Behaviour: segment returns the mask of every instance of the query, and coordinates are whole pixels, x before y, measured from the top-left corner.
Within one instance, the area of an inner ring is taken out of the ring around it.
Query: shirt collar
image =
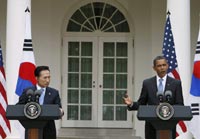
[[[46,90],[46,88],[44,88],[40,87],[37,83],[36,86],[37,90],[44,89],[44,93]]]
[[[164,82],[166,82],[167,76],[167,74],[162,78]],[[160,78],[161,79],[158,75],[156,77],[158,83]]]

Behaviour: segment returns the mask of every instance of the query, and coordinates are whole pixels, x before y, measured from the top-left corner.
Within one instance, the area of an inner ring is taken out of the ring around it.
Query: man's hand
[[[60,107],[61,119],[63,117],[64,113],[63,109],[61,108]]]
[[[127,92],[123,98],[124,99],[124,103],[128,105],[129,106],[133,104],[133,102],[129,96],[128,97]]]

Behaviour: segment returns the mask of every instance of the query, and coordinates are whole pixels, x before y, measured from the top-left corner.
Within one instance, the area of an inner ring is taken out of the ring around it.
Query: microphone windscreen
[[[42,93],[42,91],[40,90],[36,90],[35,92],[35,96],[36,95],[40,96]]]
[[[165,96],[170,96],[171,98],[172,94],[171,90],[167,90],[165,93]]]
[[[26,95],[33,95],[34,93],[35,92],[31,89],[29,89],[26,91]]]

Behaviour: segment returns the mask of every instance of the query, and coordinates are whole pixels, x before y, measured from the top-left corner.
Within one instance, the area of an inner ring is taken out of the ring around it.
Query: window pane
[[[81,88],[91,88],[92,86],[92,74],[81,74]]]
[[[120,22],[125,19],[123,15],[120,11],[117,11],[111,19],[111,22],[112,20],[113,24],[116,24]]]
[[[114,104],[114,91],[103,91],[103,104]]]
[[[71,72],[78,72],[79,70],[79,58],[69,58],[68,61],[68,71]]]
[[[127,75],[123,75],[120,74],[116,75],[116,88],[127,88]]]
[[[116,120],[119,121],[126,121],[127,119],[127,107],[125,106],[117,106],[116,109]]]
[[[68,90],[68,103],[78,103],[79,101],[79,91],[77,90]]]
[[[67,28],[67,31],[76,32],[80,32],[81,26],[78,24],[70,20]]]
[[[74,106],[70,105],[68,107],[68,112],[67,119],[70,120],[78,120],[78,113],[79,109],[78,111],[78,105],[72,105]]]
[[[126,93],[127,92],[123,90],[121,91],[116,91],[116,104],[124,104],[123,98]]]
[[[114,88],[114,75],[112,74],[103,74],[103,88]]]
[[[70,74],[72,73],[68,74],[68,87],[74,88],[78,88],[79,86],[79,74]]]
[[[93,3],[95,16],[101,16],[102,14],[104,3],[99,2],[95,2]]]
[[[92,56],[92,42],[81,42],[81,47],[82,45],[81,50],[81,55],[84,56]]]
[[[116,9],[116,8],[110,5],[106,4],[105,10],[104,13],[104,17],[109,18],[110,18]]]
[[[92,113],[92,106],[81,106],[81,110],[80,119],[83,120],[92,120],[92,115],[91,117]]]
[[[103,54],[105,56],[114,56],[115,49],[114,48],[114,43],[110,42],[106,43],[104,43],[104,47]]]
[[[71,19],[72,19],[81,24],[86,20],[84,16],[83,16],[79,10],[78,10],[72,15]]]
[[[92,104],[92,91],[90,90],[81,90],[81,104]]]
[[[103,63],[103,72],[114,72],[114,59],[108,59],[104,58]]]
[[[112,106],[103,106],[103,120],[114,120],[114,107]]]
[[[79,56],[79,42],[69,42],[68,44],[69,48],[68,53],[69,56]]]
[[[92,58],[82,58],[81,61],[81,72],[92,72]]]
[[[119,23],[116,27],[115,25],[116,31],[117,32],[131,32],[129,30],[129,26],[127,22],[128,21],[124,22],[120,24]]]
[[[83,12],[87,18],[89,18],[93,16],[94,16],[93,13],[91,4],[86,4],[88,5],[83,6],[80,8]]]
[[[127,42],[117,42],[117,54],[118,58],[119,56],[123,57],[121,56],[126,57],[128,56],[127,53]]]
[[[128,73],[127,72],[127,59],[117,59],[117,65],[116,63],[117,67],[116,72]]]

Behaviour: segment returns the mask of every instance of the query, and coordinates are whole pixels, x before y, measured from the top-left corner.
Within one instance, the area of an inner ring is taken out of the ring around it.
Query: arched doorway
[[[132,85],[133,69],[132,67],[133,63],[133,46],[128,23],[123,13],[117,8],[108,3],[100,2],[92,2],[82,6],[74,12],[69,21],[66,28],[66,34],[63,38],[62,61],[62,91],[63,107],[65,111],[65,115],[62,120],[62,127],[93,127],[116,128],[128,128],[132,127],[132,120],[131,113],[128,113],[126,107],[123,103],[123,95],[128,91],[132,91],[133,83]]]

